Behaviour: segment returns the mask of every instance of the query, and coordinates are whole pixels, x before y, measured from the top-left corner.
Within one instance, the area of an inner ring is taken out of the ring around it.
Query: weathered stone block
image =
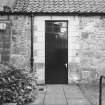
[[[84,41],[84,39],[88,39],[89,37],[89,33],[87,32],[83,32],[81,33],[81,37]]]

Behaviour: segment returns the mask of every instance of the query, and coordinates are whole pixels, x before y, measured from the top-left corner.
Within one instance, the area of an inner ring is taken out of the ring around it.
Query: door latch
[[[67,69],[67,63],[64,64]]]

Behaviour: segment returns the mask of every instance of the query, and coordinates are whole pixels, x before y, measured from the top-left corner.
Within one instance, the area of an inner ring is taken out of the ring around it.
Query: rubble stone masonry
[[[11,18],[10,16],[11,24],[12,37],[11,40],[12,38],[11,43],[11,56],[10,63],[11,63],[17,67],[20,68],[30,68],[30,64],[31,50],[31,31],[30,18],[26,16],[12,16]]]
[[[36,64],[37,64],[36,68],[38,72],[39,76],[39,80],[45,80],[44,76],[45,74],[45,20],[68,20],[68,77],[69,83],[77,82],[86,83],[90,83],[97,80],[97,78],[98,80],[100,75],[104,75],[105,73],[104,68],[105,70],[105,18],[100,16],[80,17],[76,16],[42,16],[38,17],[35,17],[34,25],[35,24],[34,29],[35,27],[34,34],[34,41],[35,39],[34,46],[35,55],[34,58]]]
[[[84,16],[80,17],[76,16],[38,16],[34,17],[34,44],[33,42],[34,48],[34,70],[36,70],[38,74],[38,82],[40,83],[44,83],[45,81],[45,20],[68,20],[68,77],[69,83],[79,82],[84,83],[90,83],[97,80],[97,78],[98,80],[100,75],[105,75],[105,17],[99,16]],[[11,62],[19,66],[20,68],[20,64],[23,67],[30,66],[30,51],[31,51],[30,47],[31,45],[30,40],[31,36],[30,29],[30,18],[21,16],[17,16],[19,17],[11,17],[12,25],[12,37],[11,50],[12,48],[11,57]]]

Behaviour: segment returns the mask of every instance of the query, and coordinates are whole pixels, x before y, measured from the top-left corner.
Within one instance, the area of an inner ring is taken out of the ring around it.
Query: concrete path
[[[89,99],[86,99],[84,95],[82,93],[80,89],[77,85],[47,85],[43,87],[44,89],[45,90],[41,92],[40,90],[39,93],[37,97],[37,98],[33,104],[30,105],[91,105],[88,100]]]
[[[92,105],[99,105],[99,83],[95,83],[97,84],[94,83],[92,84],[88,84],[80,85],[80,88],[83,93],[85,96],[86,98],[87,96],[87,100],[88,99],[91,104],[92,102]],[[102,92],[102,105],[105,105],[105,85],[103,85]]]

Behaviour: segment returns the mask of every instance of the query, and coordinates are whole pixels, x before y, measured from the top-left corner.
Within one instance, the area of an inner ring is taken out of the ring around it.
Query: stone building
[[[33,29],[33,38],[34,42],[33,43],[34,65],[34,69],[38,74],[38,83],[47,84],[69,84],[77,82],[84,83],[90,83],[99,79],[100,75],[104,75],[105,73],[105,15],[105,0],[17,0],[17,1],[15,5],[14,12],[22,12],[24,13],[29,12],[34,14]],[[11,47],[10,62],[14,63],[18,62],[19,66],[21,65],[24,66],[29,66],[30,62],[30,41],[31,31],[30,21],[30,17],[26,16],[16,16],[12,17],[11,15],[10,19],[12,22],[12,30]]]

